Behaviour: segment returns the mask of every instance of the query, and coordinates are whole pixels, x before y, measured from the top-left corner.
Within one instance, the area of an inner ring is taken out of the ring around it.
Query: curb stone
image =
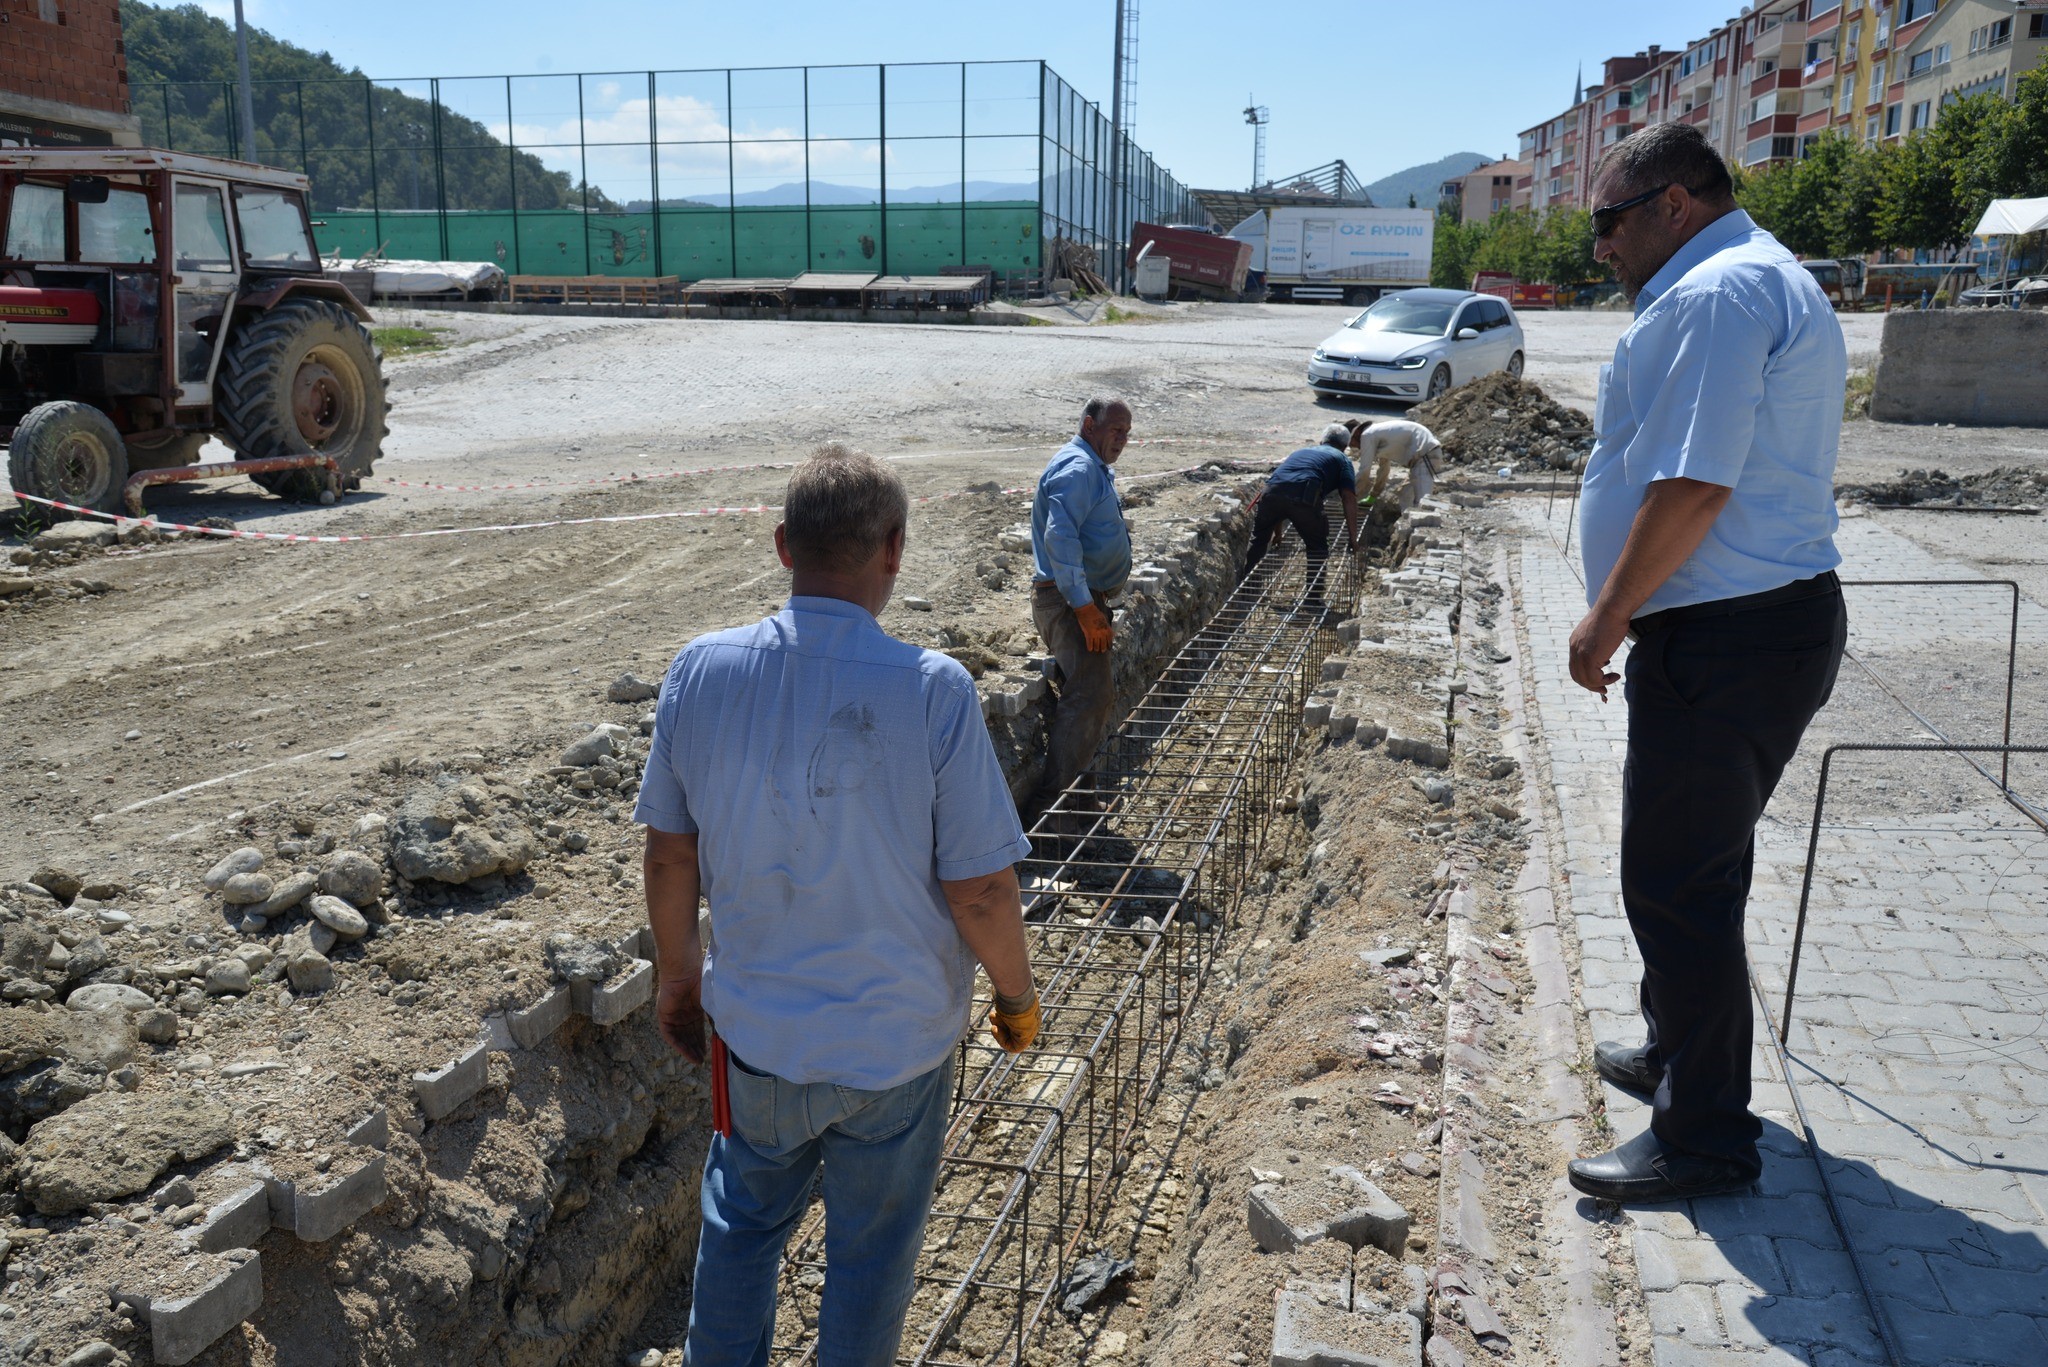
[[[236,1250],[221,1257],[231,1266],[195,1294],[172,1300],[151,1299],[148,1304],[153,1358],[162,1367],[181,1367],[201,1354],[207,1347],[259,1309],[264,1295],[260,1255],[252,1250]]]

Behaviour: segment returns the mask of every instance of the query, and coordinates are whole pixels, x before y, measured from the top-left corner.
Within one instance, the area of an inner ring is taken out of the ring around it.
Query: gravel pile
[[[2048,470],[2005,465],[1979,474],[1955,477],[1942,470],[1901,470],[1897,479],[1875,483],[1840,485],[1836,492],[1839,500],[1860,502],[1875,507],[1897,507],[2035,510],[2048,503]]]
[[[1552,401],[1539,385],[1497,371],[1411,409],[1408,417],[1429,427],[1442,443],[1450,461],[1530,471],[1569,468],[1591,450],[1593,425],[1587,414]]]

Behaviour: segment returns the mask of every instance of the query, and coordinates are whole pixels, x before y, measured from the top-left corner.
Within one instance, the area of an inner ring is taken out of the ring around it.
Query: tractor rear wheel
[[[356,488],[381,453],[388,407],[380,353],[365,326],[345,307],[321,298],[291,298],[242,326],[228,342],[217,384],[217,410],[225,437],[244,459],[310,454],[328,455],[336,461],[341,491]],[[311,469],[254,475],[252,479],[272,493],[300,501],[315,501],[328,486],[325,470]]]
[[[57,400],[31,409],[15,428],[9,447],[9,478],[15,492],[104,512],[118,512],[129,471],[124,440],[109,416],[88,404]]]

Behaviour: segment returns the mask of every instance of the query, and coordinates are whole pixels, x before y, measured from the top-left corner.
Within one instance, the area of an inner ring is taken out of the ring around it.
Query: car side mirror
[[[1455,340],[1466,341],[1476,339],[1480,334],[1478,329],[1467,326],[1459,329],[1455,335]]]
[[[66,200],[70,203],[84,205],[99,205],[107,203],[110,197],[110,181],[104,176],[78,176],[66,180],[64,192]]]

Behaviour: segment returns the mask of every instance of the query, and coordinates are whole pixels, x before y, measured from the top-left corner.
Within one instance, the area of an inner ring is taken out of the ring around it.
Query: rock
[[[192,1091],[158,1091],[150,1095],[103,1091],[32,1127],[16,1163],[20,1192],[44,1216],[67,1215],[95,1202],[114,1201],[145,1190],[172,1164],[198,1161],[228,1145],[234,1138],[233,1115],[225,1105]]]
[[[101,548],[115,544],[119,531],[113,524],[99,521],[79,520],[57,524],[38,533],[29,541],[29,549],[41,552],[59,552]]]
[[[361,912],[340,897],[321,894],[312,898],[310,906],[311,915],[341,938],[353,940],[367,933],[370,925]]]
[[[56,992],[54,988],[29,978],[13,978],[0,985],[0,999],[12,1002],[32,1001],[43,1002],[54,999]]]
[[[223,901],[230,906],[256,906],[268,901],[275,890],[275,884],[268,875],[258,872],[244,872],[232,875],[221,885],[220,892]]]
[[[1341,1305],[1326,1304],[1309,1290],[1288,1288],[1276,1294],[1271,1357],[1272,1367],[1419,1367],[1423,1359],[1421,1323],[1409,1314],[1350,1313]]]
[[[903,606],[909,611],[922,612],[931,612],[935,608],[932,600],[916,596],[907,596],[902,599]]]
[[[262,902],[248,907],[245,916],[257,918],[266,922],[283,914],[303,903],[318,885],[317,875],[307,871],[299,871],[289,875],[276,883],[270,896]]]
[[[286,973],[294,991],[303,994],[315,994],[327,991],[333,986],[334,976],[332,962],[309,946],[302,947],[287,958]]]
[[[360,841],[369,841],[382,834],[388,824],[388,819],[380,813],[373,812],[360,817],[351,828],[351,838]]]
[[[261,851],[253,847],[243,847],[222,858],[201,880],[207,888],[217,890],[222,888],[234,875],[254,872],[261,869],[265,862],[265,857]]]
[[[1389,967],[1408,963],[1414,956],[1414,948],[1406,946],[1392,946],[1375,948],[1359,951],[1359,958],[1376,967]]]
[[[1428,801],[1437,806],[1447,806],[1452,803],[1454,795],[1451,784],[1441,779],[1430,778],[1424,780],[1418,785]]]
[[[572,983],[602,983],[608,981],[627,961],[626,956],[606,945],[561,932],[549,935],[543,945],[543,959],[557,981]]]
[[[45,889],[31,882],[15,881],[0,885],[0,892],[14,901],[32,906],[53,907],[58,905],[57,900]]]
[[[126,884],[118,880],[102,877],[85,879],[78,896],[97,902],[110,901],[127,894],[128,888]]]
[[[44,865],[31,875],[30,882],[43,888],[59,901],[67,904],[74,900],[83,889],[83,881],[75,875],[57,866]]]
[[[0,927],[0,964],[6,971],[2,976],[32,979],[43,971],[56,942],[53,934],[26,921],[13,921]]]
[[[153,1006],[148,1009],[136,1012],[134,1018],[139,1039],[150,1044],[166,1045],[176,1042],[179,1027],[177,1014],[170,1010]]]
[[[424,791],[409,799],[391,828],[391,865],[402,879],[460,884],[488,876],[518,874],[542,852],[534,833],[515,817],[497,810],[481,789],[466,785]]]
[[[1399,1259],[1409,1231],[1409,1214],[1354,1167],[1333,1165],[1320,1180],[1300,1181],[1283,1185],[1262,1183],[1252,1188],[1247,1199],[1247,1223],[1254,1240],[1267,1252],[1289,1252],[1327,1237],[1336,1239],[1356,1249],[1370,1244]]]
[[[616,753],[612,737],[606,729],[600,728],[564,749],[560,757],[560,764],[581,768],[595,764],[598,759]]]
[[[83,1345],[61,1360],[57,1367],[109,1367],[117,1362],[120,1355],[112,1345],[96,1339]]]
[[[207,996],[244,995],[250,990],[251,981],[249,965],[238,958],[229,958],[218,962],[208,969],[203,980],[203,989]]]
[[[320,891],[355,907],[367,906],[381,898],[385,890],[385,874],[383,868],[368,856],[354,850],[343,850],[330,855],[319,873]]]
[[[128,984],[107,982],[88,984],[75,989],[66,1000],[66,1006],[75,1011],[95,1011],[112,1008],[132,1012],[148,1010],[156,1005],[154,999],[139,989]]]
[[[646,701],[656,698],[659,692],[659,687],[628,672],[622,674],[609,685],[606,692],[607,700],[614,703],[630,703]]]
[[[69,1031],[69,1023],[64,1014],[32,1008],[0,1008],[0,1075],[10,1074],[62,1053]]]

